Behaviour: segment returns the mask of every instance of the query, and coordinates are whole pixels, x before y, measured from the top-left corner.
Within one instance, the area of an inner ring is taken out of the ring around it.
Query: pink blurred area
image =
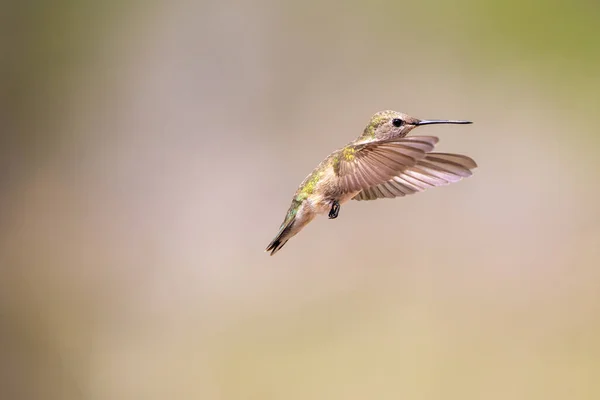
[[[596,105],[599,80],[592,67],[599,58],[544,52],[542,47],[518,51],[485,28],[492,9],[463,1],[455,8],[440,4],[281,3],[263,0],[256,2],[218,2],[72,6],[67,2],[52,13],[29,11],[15,4],[8,64],[2,154],[5,180],[0,185],[0,398],[77,399],[190,398],[213,399],[396,399],[400,398],[589,399],[600,396],[600,224]],[[280,225],[298,183],[330,152],[358,136],[374,112],[390,108],[422,118],[469,119],[474,125],[424,127],[422,133],[440,136],[440,150],[470,155],[480,164],[473,178],[407,198],[344,204],[337,220],[317,219],[272,258],[263,251]]]

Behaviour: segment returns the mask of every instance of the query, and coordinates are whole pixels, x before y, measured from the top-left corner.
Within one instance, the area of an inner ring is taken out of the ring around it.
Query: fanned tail
[[[283,247],[291,237],[290,232],[293,225],[295,221],[295,214],[285,220],[276,236],[273,240],[267,247],[265,251],[267,252],[271,251],[271,256],[273,255]]]

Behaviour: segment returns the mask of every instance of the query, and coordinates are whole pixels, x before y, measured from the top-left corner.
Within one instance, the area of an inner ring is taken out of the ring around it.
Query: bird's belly
[[[328,196],[315,196],[309,200],[311,205],[312,211],[319,214],[329,213],[332,207],[334,200],[337,200],[340,205],[352,199],[358,192],[351,192],[353,193],[348,193],[341,196],[336,199]]]

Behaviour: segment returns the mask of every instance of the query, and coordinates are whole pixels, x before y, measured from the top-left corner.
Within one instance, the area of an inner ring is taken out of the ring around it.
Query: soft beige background
[[[600,138],[598,112],[600,85],[600,8],[596,2],[518,1],[332,2],[235,1],[130,3],[56,1],[8,3],[2,18],[2,89],[0,100],[0,399],[597,399],[600,395]],[[374,111],[391,108],[424,118],[470,119],[475,125],[428,127],[419,132],[441,136],[440,150],[469,154],[480,164],[475,176],[461,183],[407,198],[344,205],[338,220],[317,219],[273,258],[262,252],[280,224],[296,186],[327,153],[358,136]]]

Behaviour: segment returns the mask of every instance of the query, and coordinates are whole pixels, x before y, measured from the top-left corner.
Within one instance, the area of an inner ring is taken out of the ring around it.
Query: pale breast
[[[319,214],[329,213],[332,207],[333,200],[337,200],[339,204],[345,203],[353,198],[359,192],[353,192],[340,195],[337,193],[337,197],[332,197],[328,195],[316,194],[311,195],[307,200],[308,206],[312,212]]]

